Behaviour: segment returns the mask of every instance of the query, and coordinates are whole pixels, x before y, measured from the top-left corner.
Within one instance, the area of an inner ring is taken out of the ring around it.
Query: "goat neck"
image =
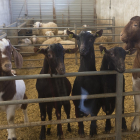
[[[140,68],[140,49],[137,49],[137,53],[135,58],[134,61],[133,68]],[[133,77],[136,79],[138,76],[140,79],[140,73],[138,72],[136,73],[132,73]]]
[[[95,64],[95,58],[94,49],[91,49],[90,51],[86,56],[80,55],[80,66],[79,71],[96,71]]]

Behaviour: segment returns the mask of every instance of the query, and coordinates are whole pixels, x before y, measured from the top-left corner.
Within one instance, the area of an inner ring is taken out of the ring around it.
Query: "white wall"
[[[10,9],[9,0],[0,0],[0,26],[4,24],[8,25],[11,24],[11,20]]]
[[[101,0],[96,0],[96,8],[97,18],[103,18],[107,19],[110,18],[115,17],[115,22],[116,26],[124,26],[129,22],[130,18],[137,15],[138,16],[140,16],[140,0]],[[122,29],[116,28],[115,33],[118,34],[120,33]],[[117,36],[116,41],[119,41],[119,37],[118,38]],[[101,21],[99,22],[106,23],[102,21]],[[111,7],[110,5],[110,1],[111,1]]]

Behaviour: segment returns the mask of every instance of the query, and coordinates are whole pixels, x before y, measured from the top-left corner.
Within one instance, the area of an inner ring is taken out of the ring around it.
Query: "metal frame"
[[[23,127],[36,126],[53,124],[66,123],[85,121],[97,120],[116,118],[116,126],[115,124],[116,129],[115,133],[111,134],[100,135],[95,137],[95,138],[108,137],[116,137],[116,140],[121,140],[121,136],[124,135],[133,134],[137,132],[122,132],[121,128],[122,120],[121,118],[123,117],[138,116],[140,115],[140,113],[130,113],[122,114],[122,97],[125,96],[131,95],[135,95],[139,94],[139,91],[135,92],[129,92],[127,93],[123,92],[123,75],[122,73],[118,73],[115,71],[93,71],[91,72],[85,72],[69,73],[62,75],[54,75],[53,73],[52,77],[48,74],[30,75],[14,76],[10,76],[0,77],[0,81],[11,80],[27,79],[46,78],[54,78],[63,77],[78,76],[97,75],[115,74],[117,75],[116,88],[116,94],[112,93],[101,94],[89,95],[87,97],[88,99],[95,98],[112,97],[116,97],[116,114],[114,115],[99,116],[80,118],[71,119],[61,120],[36,122],[32,122],[23,124],[19,124],[7,125],[0,126],[0,129],[19,128]],[[81,96],[67,96],[65,97],[58,97],[50,98],[32,99],[24,100],[6,101],[0,101],[0,106],[5,105],[21,104],[30,103],[49,102],[59,101],[70,100],[74,100],[81,99]],[[138,72],[140,72],[140,69],[129,69],[131,70],[126,70],[125,73]]]
[[[140,93],[138,92],[133,92],[123,93],[122,87],[123,83],[123,75],[122,73],[118,73],[115,71],[95,71],[91,72],[83,72],[69,73],[62,75],[54,75],[53,73],[52,77],[48,74],[31,75],[13,76],[4,77],[0,77],[0,81],[10,80],[27,79],[47,78],[67,77],[76,76],[98,75],[115,74],[117,74],[116,91],[117,94],[111,93],[102,94],[90,95],[87,97],[88,99],[93,98],[112,97],[116,97],[116,114],[114,115],[101,116],[91,117],[81,118],[62,120],[49,121],[41,122],[33,122],[29,123],[21,124],[8,125],[0,126],[0,129],[17,128],[22,127],[35,126],[51,124],[55,124],[73,122],[85,121],[98,120],[109,118],[116,118],[116,132],[113,134],[111,134],[99,135],[94,138],[112,137],[116,137],[116,140],[121,140],[121,136],[124,135],[132,134],[135,132],[121,132],[121,126],[122,116],[125,117],[137,115],[140,115],[140,113],[132,113],[122,114],[122,97],[125,96],[132,95],[136,95]],[[81,98],[81,96],[69,96],[65,97],[62,97],[35,99],[22,100],[8,101],[0,101],[0,106],[4,105],[13,104],[37,103],[42,102],[65,101],[63,100],[76,100]],[[111,29],[113,33],[111,34],[107,34],[105,35],[110,35],[117,36],[115,33],[115,28],[121,28],[124,26],[115,26],[115,24],[112,25],[114,26],[94,26],[89,28],[83,27],[78,27],[75,23],[74,27],[57,27],[60,29],[67,29],[65,28],[75,29],[75,32],[77,32],[77,29],[92,29],[103,28],[107,30]],[[18,31],[22,29],[34,29],[30,27],[22,27],[26,25],[26,22],[23,22],[17,27],[14,25],[18,23],[14,23],[9,27],[4,28],[0,28],[0,30],[14,30]],[[5,33],[0,37],[1,38],[6,37],[6,36],[12,39],[23,38],[26,36],[10,36]],[[126,70],[125,73],[138,72],[140,72],[140,69],[133,69],[129,70]],[[101,44],[112,44],[116,43],[118,44],[123,42],[105,42]],[[43,44],[36,44],[31,46],[45,46],[50,44],[41,45]],[[75,55],[75,58],[66,58],[69,59],[74,59],[78,60],[77,55]],[[35,61],[39,59],[32,59],[33,60],[23,60],[26,61]],[[30,69],[33,68],[42,68],[40,67],[30,67]],[[75,47],[77,47],[77,42],[75,42]],[[110,20],[114,20],[114,24],[115,22],[115,18],[114,18]],[[14,45],[17,46],[23,46],[21,45]],[[96,44],[100,44],[100,42],[98,43],[94,43]],[[38,28],[41,29],[46,29],[44,28]],[[36,36],[39,37],[44,37],[42,36]],[[70,45],[74,45],[72,44],[67,44]],[[100,50],[96,50],[94,51],[98,51]],[[24,52],[22,53],[26,53],[28,52]],[[101,58],[103,57],[99,57],[97,58]],[[44,60],[42,59],[40,59],[40,60]],[[55,37],[57,36],[52,36]]]

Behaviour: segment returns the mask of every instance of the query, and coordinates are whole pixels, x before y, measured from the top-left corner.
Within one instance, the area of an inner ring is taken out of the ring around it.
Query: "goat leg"
[[[41,116],[41,121],[45,121],[46,119],[46,104],[44,103],[39,103],[40,110]],[[41,125],[40,139],[41,140],[46,140],[46,129],[44,124],[42,127]]]
[[[52,119],[52,114],[53,104],[51,103],[47,103],[47,112],[49,120],[50,122]],[[47,125],[47,135],[50,135],[51,125]]]
[[[55,103],[56,112],[57,120],[61,120],[61,105],[62,107],[61,103],[57,102],[58,103]],[[62,125],[61,124],[57,124],[57,131],[58,139],[64,138],[63,137]]]
[[[8,124],[14,124],[15,108],[15,105],[9,105],[7,108],[6,112],[7,114],[7,118]],[[8,133],[8,140],[16,140],[16,136],[15,129],[7,129]]]
[[[123,130],[127,130],[126,121],[124,117],[122,117],[122,128]],[[124,98],[126,97],[123,97],[122,106],[122,114],[124,114]]]
[[[67,118],[68,119],[70,119],[70,110],[71,106],[70,105],[70,101],[65,101],[63,104],[65,112],[66,112]],[[68,122],[68,126],[66,127],[68,127],[68,131],[71,132],[70,122],[69,124]]]

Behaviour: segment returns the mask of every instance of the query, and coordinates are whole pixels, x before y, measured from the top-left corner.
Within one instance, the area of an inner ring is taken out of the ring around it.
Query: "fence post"
[[[74,23],[75,33],[76,35],[77,33],[77,27],[76,23]],[[76,51],[75,56],[76,66],[78,64],[77,61],[77,53]],[[77,48],[77,40],[75,38],[75,48]]]
[[[112,37],[114,43],[115,41],[115,27],[113,27],[112,30],[113,37],[112,35],[113,39]],[[112,26],[116,26],[115,25],[115,17],[113,17],[112,22]]]
[[[116,126],[115,124],[116,127],[115,129],[116,135],[116,140],[121,140],[122,130],[122,99],[123,95],[122,97],[123,89],[123,74],[121,73],[117,73],[116,78],[116,95],[117,93],[116,98],[116,118],[115,122]]]

